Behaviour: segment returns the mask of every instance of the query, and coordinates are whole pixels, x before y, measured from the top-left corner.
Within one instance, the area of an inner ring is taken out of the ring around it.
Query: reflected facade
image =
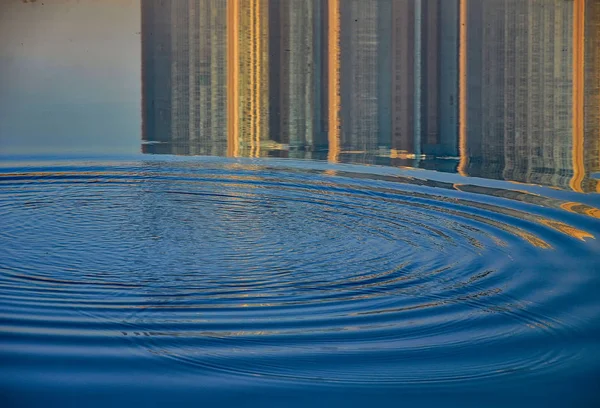
[[[327,83],[324,75],[326,52],[324,48],[325,28],[323,20],[324,12],[324,2],[312,0],[270,0],[270,39],[269,43],[270,69],[270,124],[272,138],[277,142],[294,147],[317,146],[323,148],[327,147],[324,121],[323,108],[325,92],[323,88]]]
[[[472,0],[467,22],[469,51],[467,104],[468,148],[474,166],[481,166],[482,171],[502,171],[505,178],[527,182],[568,186],[570,180],[569,169],[574,168],[571,153],[575,139],[572,117],[575,113],[573,99],[576,88],[574,70],[580,62],[574,60],[575,23],[573,2],[558,0],[542,2],[514,2],[494,1]]]
[[[178,1],[142,0],[143,151],[150,153],[199,154],[260,157],[326,158],[330,161],[419,166],[470,175],[555,186],[580,191],[598,191],[599,182],[591,176],[600,169],[600,3],[595,1],[577,0],[189,0]]]

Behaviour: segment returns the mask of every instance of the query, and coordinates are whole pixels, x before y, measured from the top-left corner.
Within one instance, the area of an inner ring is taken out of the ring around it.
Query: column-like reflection
[[[239,105],[239,46],[238,42],[239,32],[239,0],[228,0],[227,16],[228,34],[227,40],[228,54],[228,63],[227,67],[228,73],[228,106],[227,112],[228,114],[228,137],[227,141],[228,151],[228,157],[239,157],[239,113],[238,109]]]
[[[238,50],[238,65],[232,69],[238,69],[238,106],[234,107],[238,112],[239,124],[238,135],[240,146],[245,155],[252,157],[260,157],[261,143],[269,138],[268,119],[268,66],[269,62],[268,47],[268,0],[235,0],[239,4],[235,5],[237,14],[231,23],[238,24],[237,32],[238,36],[232,40],[239,43],[235,46]]]
[[[600,183],[596,180],[591,180],[588,175],[600,169],[600,2],[596,1],[586,1],[585,16],[586,25],[585,28],[585,78],[584,89],[585,95],[584,118],[584,146],[583,150],[585,175],[583,185],[583,191],[595,191],[600,192]]]
[[[583,160],[584,106],[585,58],[585,46],[584,42],[585,32],[585,0],[575,0],[573,3],[574,10],[573,25],[573,115],[572,113],[573,145],[572,151],[573,157],[573,175],[569,186],[574,190],[581,192],[581,185],[584,175]]]
[[[143,151],[150,153],[198,154],[226,154],[230,156],[320,158],[337,161],[419,166],[470,175],[569,188],[578,191],[597,191],[599,182],[591,175],[600,169],[600,137],[598,1],[522,0],[188,0],[173,2],[142,0]]]
[[[329,140],[328,160],[332,162],[337,162],[339,153],[340,135],[339,137],[340,123],[340,44],[340,23],[339,0],[329,0],[328,3],[328,89],[328,124]]]
[[[460,89],[459,100],[459,145],[460,159],[457,170],[462,175],[466,175],[466,170],[468,162],[467,137],[467,80],[468,76],[467,71],[467,34],[468,30],[467,9],[467,0],[460,0],[459,35],[459,85]]]

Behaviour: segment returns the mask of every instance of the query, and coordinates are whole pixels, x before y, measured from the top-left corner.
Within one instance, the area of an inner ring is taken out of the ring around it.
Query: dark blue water
[[[600,209],[600,196],[429,171],[293,160],[149,157],[138,156],[126,159],[3,161],[0,172],[0,396],[3,406],[219,406],[225,403],[246,406],[593,406],[600,401],[596,389],[600,376]]]

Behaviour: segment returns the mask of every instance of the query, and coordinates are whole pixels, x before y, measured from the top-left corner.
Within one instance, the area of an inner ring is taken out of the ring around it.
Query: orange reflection
[[[593,235],[585,231],[583,231],[563,223],[558,221],[541,218],[538,219],[540,223],[562,233],[583,241],[587,238],[595,239]]]
[[[600,209],[586,205],[581,203],[573,202],[567,202],[560,205],[562,209],[567,211],[573,213],[584,215],[595,218],[600,219]]]
[[[340,19],[339,0],[329,0],[328,5],[328,140],[329,144],[328,159],[331,162],[337,162],[339,157],[340,129],[340,107],[341,103],[340,86]]]
[[[457,171],[463,176],[467,175],[466,170],[468,162],[467,141],[467,129],[466,125],[467,121],[467,31],[467,0],[460,0],[459,33],[459,149],[460,159]]]
[[[254,83],[253,83],[255,91],[254,94],[256,115],[255,116],[255,127],[253,135],[254,147],[254,157],[259,157],[260,153],[260,136],[262,132],[262,115],[261,96],[264,100],[265,95],[261,94],[262,87],[261,74],[263,69],[262,64],[263,41],[261,40],[263,27],[262,26],[260,0],[255,0],[252,5],[254,14],[254,25],[253,23],[255,42],[255,47],[253,55],[253,59],[255,62]]]
[[[585,173],[583,160],[584,150],[583,146],[584,140],[584,107],[585,99],[584,90],[585,68],[585,0],[575,0],[573,4],[574,9],[573,32],[573,110],[572,125],[573,129],[572,144],[573,176],[570,182],[570,187],[575,191],[582,192],[582,182]]]
[[[513,228],[507,230],[515,235],[520,237],[525,240],[532,245],[539,248],[544,249],[552,249],[551,245],[539,238],[534,235],[519,229]]]
[[[414,153],[407,153],[406,151],[402,150],[395,149],[391,149],[390,152],[390,158],[397,159],[413,159],[416,157]]]
[[[229,0],[227,14],[228,53],[228,101],[227,105],[229,121],[228,126],[228,155],[236,157],[242,154],[257,158],[260,154],[261,140],[268,135],[268,48],[266,44],[268,40],[268,4],[266,0]]]

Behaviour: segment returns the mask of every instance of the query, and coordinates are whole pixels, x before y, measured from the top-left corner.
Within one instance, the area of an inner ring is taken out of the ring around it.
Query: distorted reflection
[[[554,186],[582,192],[600,191],[600,183],[594,174],[600,170],[600,2],[587,0],[299,0],[142,0],[143,152],[156,154],[217,155],[258,157],[273,156],[429,168],[475,176]]]

